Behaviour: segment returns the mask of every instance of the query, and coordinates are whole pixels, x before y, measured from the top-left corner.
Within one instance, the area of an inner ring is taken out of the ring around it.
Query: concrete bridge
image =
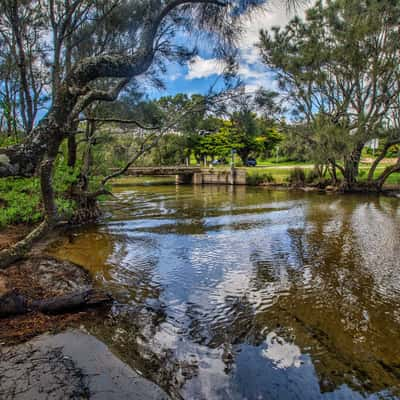
[[[243,169],[232,168],[228,169],[210,168],[202,168],[198,166],[191,167],[185,166],[170,166],[166,167],[133,167],[128,169],[124,175],[135,176],[176,176],[176,184],[220,184],[235,185],[246,184],[246,171]]]

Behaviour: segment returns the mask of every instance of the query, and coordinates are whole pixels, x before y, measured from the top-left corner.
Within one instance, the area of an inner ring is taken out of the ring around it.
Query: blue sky
[[[241,79],[246,85],[247,91],[253,91],[260,86],[269,89],[276,89],[276,83],[273,76],[269,73],[260,61],[258,50],[254,45],[258,40],[260,29],[268,29],[274,26],[284,26],[294,15],[288,13],[285,8],[276,1],[268,6],[264,11],[259,12],[250,20],[245,23],[243,35],[239,43],[239,75]],[[169,66],[165,79],[166,89],[160,92],[152,92],[149,96],[156,97],[181,93],[193,94],[194,93],[206,93],[216,80],[221,74],[223,67],[220,61],[212,57],[210,49],[199,47],[199,54],[192,59],[187,65],[181,66],[174,64]],[[297,14],[303,14],[302,10],[297,10]]]

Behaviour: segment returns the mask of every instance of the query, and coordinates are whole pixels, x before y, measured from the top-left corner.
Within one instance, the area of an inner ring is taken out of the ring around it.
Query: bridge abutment
[[[203,169],[199,172],[195,172],[192,174],[176,174],[176,184],[193,184],[197,185],[208,184],[233,185],[246,185],[246,171],[237,169],[225,170],[214,169]]]

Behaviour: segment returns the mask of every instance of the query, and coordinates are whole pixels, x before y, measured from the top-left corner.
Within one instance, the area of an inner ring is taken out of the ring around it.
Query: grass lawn
[[[291,170],[295,168],[302,168],[306,170],[309,170],[313,168],[313,164],[292,161],[290,162],[274,163],[269,161],[258,162],[257,167],[246,168],[247,174],[250,176],[266,174],[271,174],[276,183],[286,183]],[[367,180],[368,172],[371,164],[361,163],[360,168],[360,181]],[[395,173],[390,176],[386,182],[387,185],[400,185],[400,173]],[[385,165],[381,165],[376,169],[374,176],[376,178],[383,172],[386,167]],[[338,170],[339,179],[341,175]]]
[[[313,165],[309,163],[311,162],[293,161],[287,161],[281,160],[283,161],[276,162],[276,159],[269,159],[267,160],[257,160],[257,167],[272,167],[276,166],[285,167],[303,167]]]

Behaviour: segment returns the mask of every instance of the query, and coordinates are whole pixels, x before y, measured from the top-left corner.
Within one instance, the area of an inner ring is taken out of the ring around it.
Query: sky
[[[259,86],[269,89],[276,90],[276,83],[273,76],[269,73],[261,62],[255,43],[258,41],[260,29],[269,29],[274,26],[284,26],[295,14],[289,13],[281,3],[275,0],[275,4],[269,4],[267,8],[262,12],[258,12],[251,20],[245,22],[243,34],[239,42],[239,66],[238,73],[242,81],[246,86],[246,90],[251,91],[256,90]],[[200,93],[205,94],[222,73],[223,67],[222,62],[211,56],[211,51],[206,46],[200,47],[199,52],[190,62],[185,65],[181,66],[174,64],[169,65],[165,81],[166,89],[161,92],[157,92],[153,93],[154,97],[173,95],[177,93],[184,93],[189,94]],[[301,16],[304,11],[297,9],[296,13]]]

